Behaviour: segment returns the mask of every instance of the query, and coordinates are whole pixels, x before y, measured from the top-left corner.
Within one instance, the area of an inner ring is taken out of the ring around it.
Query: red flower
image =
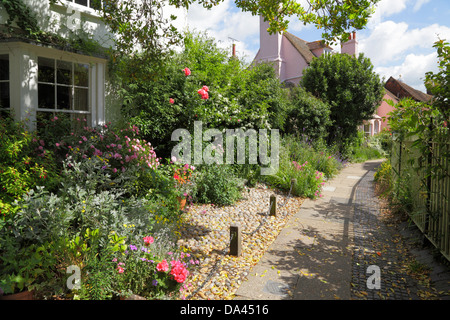
[[[198,92],[201,96],[202,100],[203,98],[204,100],[209,98],[208,92],[202,88],[203,89],[199,89]]]
[[[185,75],[188,76],[192,73],[191,72],[189,68],[185,68],[184,71]]]
[[[156,267],[157,271],[160,271],[165,272],[169,270],[169,268],[168,264],[166,260],[163,260],[159,263],[158,263]]]
[[[153,243],[154,242],[154,238],[150,236],[147,236],[143,238],[145,245],[149,245]]]
[[[172,98],[170,98],[169,101],[170,104],[174,104],[174,99]]]

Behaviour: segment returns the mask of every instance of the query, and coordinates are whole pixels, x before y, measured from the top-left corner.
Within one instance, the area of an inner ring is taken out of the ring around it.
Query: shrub
[[[313,141],[326,140],[328,133],[328,128],[331,124],[330,115],[330,106],[326,103],[318,99],[301,87],[295,87],[292,91],[291,96],[292,106],[287,116],[287,119],[285,131],[289,134],[299,135],[304,135]]]
[[[354,138],[350,149],[351,153],[350,157],[352,161],[357,162],[364,162],[368,160],[375,159],[379,159],[384,157],[384,153],[380,142],[378,136],[366,137],[362,131],[359,131],[356,137]]]
[[[196,181],[196,188],[193,197],[195,202],[202,203],[210,203],[221,206],[227,205],[231,205],[237,201],[241,196],[241,191],[243,186],[243,182],[235,176],[232,167],[224,164],[218,165],[212,164],[214,165],[201,165],[200,173]]]
[[[291,189],[291,180],[296,178],[297,182],[292,188],[292,194],[298,196],[303,196],[311,198],[315,198],[320,197],[322,185],[324,184],[325,179],[331,178],[341,167],[341,162],[334,156],[324,151],[317,151],[309,144],[304,141],[293,136],[285,136],[282,141],[282,145],[280,149],[280,163],[278,173],[262,178],[268,183],[287,191]]]
[[[23,194],[34,187],[42,185],[50,187],[55,183],[56,175],[54,163],[52,155],[46,148],[45,142],[37,136],[35,132],[30,132],[23,122],[17,122],[10,118],[0,117],[0,189],[0,209],[3,220],[12,213],[11,203],[16,199],[21,198]]]

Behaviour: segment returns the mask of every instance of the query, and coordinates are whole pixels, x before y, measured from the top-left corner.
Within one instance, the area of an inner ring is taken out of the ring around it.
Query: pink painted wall
[[[281,52],[281,56],[283,61],[280,77],[280,82],[288,81],[293,83],[297,85],[301,78],[303,71],[308,65],[305,60],[286,37],[283,37],[282,44]]]
[[[254,59],[255,62],[260,61],[266,62],[268,61],[273,63],[278,76],[282,75],[281,74],[282,64],[281,54],[282,38],[283,38],[281,33],[274,34],[270,34],[267,30],[269,26],[268,22],[264,21],[264,17],[260,16],[260,48],[257,54]]]
[[[391,100],[395,103],[394,104],[398,103],[399,100],[394,96],[393,96],[386,92],[383,97],[383,99],[381,103],[376,112],[377,115],[383,118],[384,117],[388,118],[388,113],[392,111],[394,107],[388,104],[385,100]],[[382,130],[389,127],[387,122],[387,118],[386,120],[382,121],[381,126],[381,130]]]
[[[358,42],[356,39],[356,33],[354,32],[349,36],[349,40],[341,44],[341,53],[346,53],[351,55],[358,56]]]

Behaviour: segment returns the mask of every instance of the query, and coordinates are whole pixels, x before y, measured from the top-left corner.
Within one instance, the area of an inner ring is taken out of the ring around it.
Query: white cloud
[[[373,70],[386,80],[391,76],[397,79],[401,76],[404,82],[414,88],[423,92],[427,92],[426,91],[424,84],[425,73],[430,71],[437,72],[437,54],[434,52],[427,55],[408,54],[404,60],[400,65],[385,67],[378,67]]]
[[[450,28],[445,26],[441,26],[436,23],[420,29],[409,29],[409,25],[403,22],[398,23],[391,21],[387,21],[380,24],[374,28],[369,36],[360,38],[359,43],[359,50],[369,57],[374,65],[384,65],[404,58],[405,54],[410,50],[419,50],[435,51],[432,47],[434,42],[440,38],[450,38]]]
[[[241,58],[245,56],[247,61],[251,61],[255,56],[259,46],[259,17],[253,16],[249,13],[243,12],[239,10],[233,9],[232,4],[235,3],[231,0],[226,0],[209,10],[205,9],[201,5],[195,4],[190,7],[187,18],[188,26],[191,31],[207,31],[208,35],[214,38],[220,46],[231,50],[232,39],[237,40],[236,45],[236,49],[237,55]]]
[[[429,2],[431,0],[417,0],[414,6],[413,11],[416,12],[425,4]]]
[[[382,0],[376,4],[374,13],[367,24],[367,28],[372,29],[382,22],[385,18],[390,16],[401,12],[407,8],[407,4],[412,0]]]

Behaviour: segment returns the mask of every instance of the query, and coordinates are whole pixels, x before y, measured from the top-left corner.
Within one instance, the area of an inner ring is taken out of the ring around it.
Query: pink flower
[[[156,267],[157,271],[167,272],[169,269],[169,268],[168,264],[166,260],[163,260],[159,263],[158,263]]]
[[[55,144],[57,148],[58,147],[61,145],[58,143]]]
[[[143,238],[145,245],[149,245],[153,243],[154,242],[154,238],[150,236],[147,236]]]
[[[209,89],[206,85],[202,87],[203,90],[207,92],[209,91]]]
[[[170,98],[169,101],[170,104],[174,104],[174,102],[175,102],[173,98]]]
[[[124,269],[120,266],[117,267],[118,273],[123,273],[124,271]]]
[[[188,271],[180,261],[171,261],[171,264],[172,268],[170,272],[170,275],[172,275],[174,280],[178,282],[179,283],[183,283],[186,279],[189,274],[189,272]]]
[[[185,75],[188,76],[192,73],[191,72],[189,68],[185,68],[184,71]]]
[[[201,98],[205,100],[209,98],[208,92],[206,91],[202,88],[203,89],[199,89],[198,92],[201,96]]]

